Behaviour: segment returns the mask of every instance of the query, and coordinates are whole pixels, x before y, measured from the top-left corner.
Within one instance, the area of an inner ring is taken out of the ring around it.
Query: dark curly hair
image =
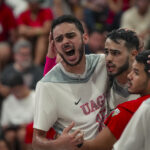
[[[119,28],[121,29],[113,30],[112,32],[108,33],[107,38],[111,39],[113,41],[118,44],[119,44],[119,40],[123,40],[125,41],[125,45],[129,51],[134,49],[139,50],[139,43],[140,45],[139,39],[137,35],[134,31],[127,29]]]
[[[75,17],[71,15],[64,15],[62,16],[61,16],[55,19],[52,23],[51,28],[51,32],[53,33],[54,28],[58,25],[64,23],[71,23],[75,25],[82,35],[84,32],[84,30],[82,25],[80,21]]]
[[[149,54],[150,56],[150,50],[145,50],[141,52],[135,57],[137,58],[135,58],[138,63],[140,63],[144,64],[144,69],[148,76],[150,77],[150,73],[149,72],[150,68],[150,64],[147,63],[148,57]]]

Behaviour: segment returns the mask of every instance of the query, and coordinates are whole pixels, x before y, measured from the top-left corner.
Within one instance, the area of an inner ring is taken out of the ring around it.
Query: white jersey
[[[116,108],[117,106],[118,105],[124,102],[137,99],[137,98],[141,96],[137,94],[130,94],[128,91],[126,86],[121,85],[117,82],[118,81],[114,79],[113,82],[112,86],[111,87],[107,96],[109,106],[109,110],[110,112]]]
[[[35,92],[33,91],[31,91],[29,95],[26,97],[22,99],[18,99],[13,95],[12,94],[5,99],[4,99],[2,107],[2,111],[1,124],[3,126],[16,125],[27,124],[33,121],[34,109],[35,102],[34,104],[35,96]]]
[[[137,111],[131,119],[127,126],[126,127],[121,137],[118,142],[114,145],[114,150],[150,150],[150,115],[150,99],[146,100],[148,101],[144,101]]]
[[[34,120],[34,127],[41,130],[48,131],[50,127],[54,127],[57,132],[62,131],[66,127],[73,121],[75,122],[75,126],[72,130],[81,129],[84,133],[85,139],[91,139],[95,137],[102,128],[104,124],[103,123],[107,113],[106,106],[106,100],[105,95],[107,87],[108,81],[106,66],[105,61],[105,54],[97,55],[92,54],[87,56],[86,57],[86,68],[84,74],[78,75],[66,72],[63,67],[60,63],[55,66],[42,80],[38,82],[36,89],[36,108]]]

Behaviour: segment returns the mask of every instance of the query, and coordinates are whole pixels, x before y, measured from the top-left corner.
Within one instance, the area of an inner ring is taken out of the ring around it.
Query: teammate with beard
[[[38,82],[36,89],[36,102],[34,122],[34,127],[33,146],[36,150],[40,149],[59,150],[71,150],[78,146],[82,143],[83,137],[82,131],[84,133],[84,139],[91,139],[95,137],[102,128],[104,120],[107,114],[106,109],[106,100],[105,96],[108,83],[108,79],[105,61],[105,54],[96,55],[94,54],[86,56],[84,51],[87,40],[87,36],[83,29],[82,25],[77,19],[72,16],[65,15],[60,17],[53,21],[51,28],[51,37],[49,43],[51,48],[52,46],[61,57],[62,61],[59,63]],[[52,127],[53,126],[58,133],[62,133],[58,139],[51,141],[47,140],[45,136],[47,131]],[[69,135],[68,132],[74,125],[72,122],[71,126],[63,131],[63,129],[69,125],[73,120],[76,124]],[[82,130],[75,130],[79,128]]]
[[[143,45],[142,41],[140,42],[135,32],[130,30],[124,29],[116,29],[118,30],[114,30],[107,35],[107,38],[105,44],[105,53],[106,55],[105,60],[107,64],[107,70],[111,83],[110,81],[110,86],[107,90],[107,98],[109,103],[109,107],[110,111],[114,109],[117,105],[123,102],[128,101],[134,99],[135,99],[140,96],[136,94],[130,94],[127,89],[127,75],[131,69],[131,63],[132,65],[134,59],[138,52],[142,50]],[[47,73],[55,64],[55,59],[54,59],[56,55],[54,52],[53,48],[49,48],[47,57],[46,58],[46,62],[44,70],[44,73]]]
[[[150,66],[147,61],[150,54],[150,50],[145,50],[137,55],[135,60],[132,65],[131,71],[128,75],[127,77],[128,81],[128,89],[129,93],[140,94],[141,97],[140,97],[135,100],[128,101],[118,105],[116,108],[109,116],[105,121],[106,127],[104,127],[100,133],[99,133],[95,139],[86,141],[84,143],[80,150],[112,150],[113,145],[120,137],[122,133],[129,121],[141,104],[145,101],[150,98],[150,75],[149,68]],[[126,133],[126,139],[123,140],[117,148],[116,144],[115,149],[119,150],[140,149],[140,150],[144,148],[144,143],[145,145],[149,149],[148,144],[149,143],[146,139],[146,145],[141,130],[145,133],[142,129],[144,129],[139,127],[138,128],[137,132],[133,129],[136,134],[141,132],[141,136],[139,133],[137,137],[133,136],[130,136],[130,133],[133,133],[131,129],[129,130],[131,131]],[[139,139],[139,143],[134,142],[136,138],[137,142]],[[146,128],[149,129],[148,124],[147,126],[145,125]],[[146,118],[142,118],[143,124],[144,120]],[[147,138],[150,136],[145,137]],[[149,134],[144,134],[147,135]],[[125,147],[124,145],[125,142]]]
[[[141,95],[134,94],[130,94],[127,89],[127,75],[131,70],[131,66],[135,58],[135,57],[138,53],[140,45],[138,38],[135,32],[125,29],[118,29],[111,32],[107,35],[107,38],[105,44],[105,51],[106,57],[107,71],[111,81],[110,88],[108,91],[108,95],[107,99],[109,100],[109,108],[111,112],[118,104],[124,103],[123,102],[138,98]]]

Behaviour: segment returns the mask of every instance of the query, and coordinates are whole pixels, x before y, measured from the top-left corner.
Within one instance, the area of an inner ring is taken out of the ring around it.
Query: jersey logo
[[[117,115],[121,112],[120,111],[118,108],[114,110],[112,114],[112,117]]]
[[[75,105],[78,105],[81,100],[81,97],[76,103],[75,101]]]

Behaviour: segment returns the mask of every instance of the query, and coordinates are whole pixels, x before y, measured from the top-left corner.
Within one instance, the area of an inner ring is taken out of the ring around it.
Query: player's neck
[[[120,84],[125,85],[127,82],[128,81],[127,76],[129,72],[127,71],[125,72],[124,72],[121,74],[117,76],[116,77],[117,82]]]

